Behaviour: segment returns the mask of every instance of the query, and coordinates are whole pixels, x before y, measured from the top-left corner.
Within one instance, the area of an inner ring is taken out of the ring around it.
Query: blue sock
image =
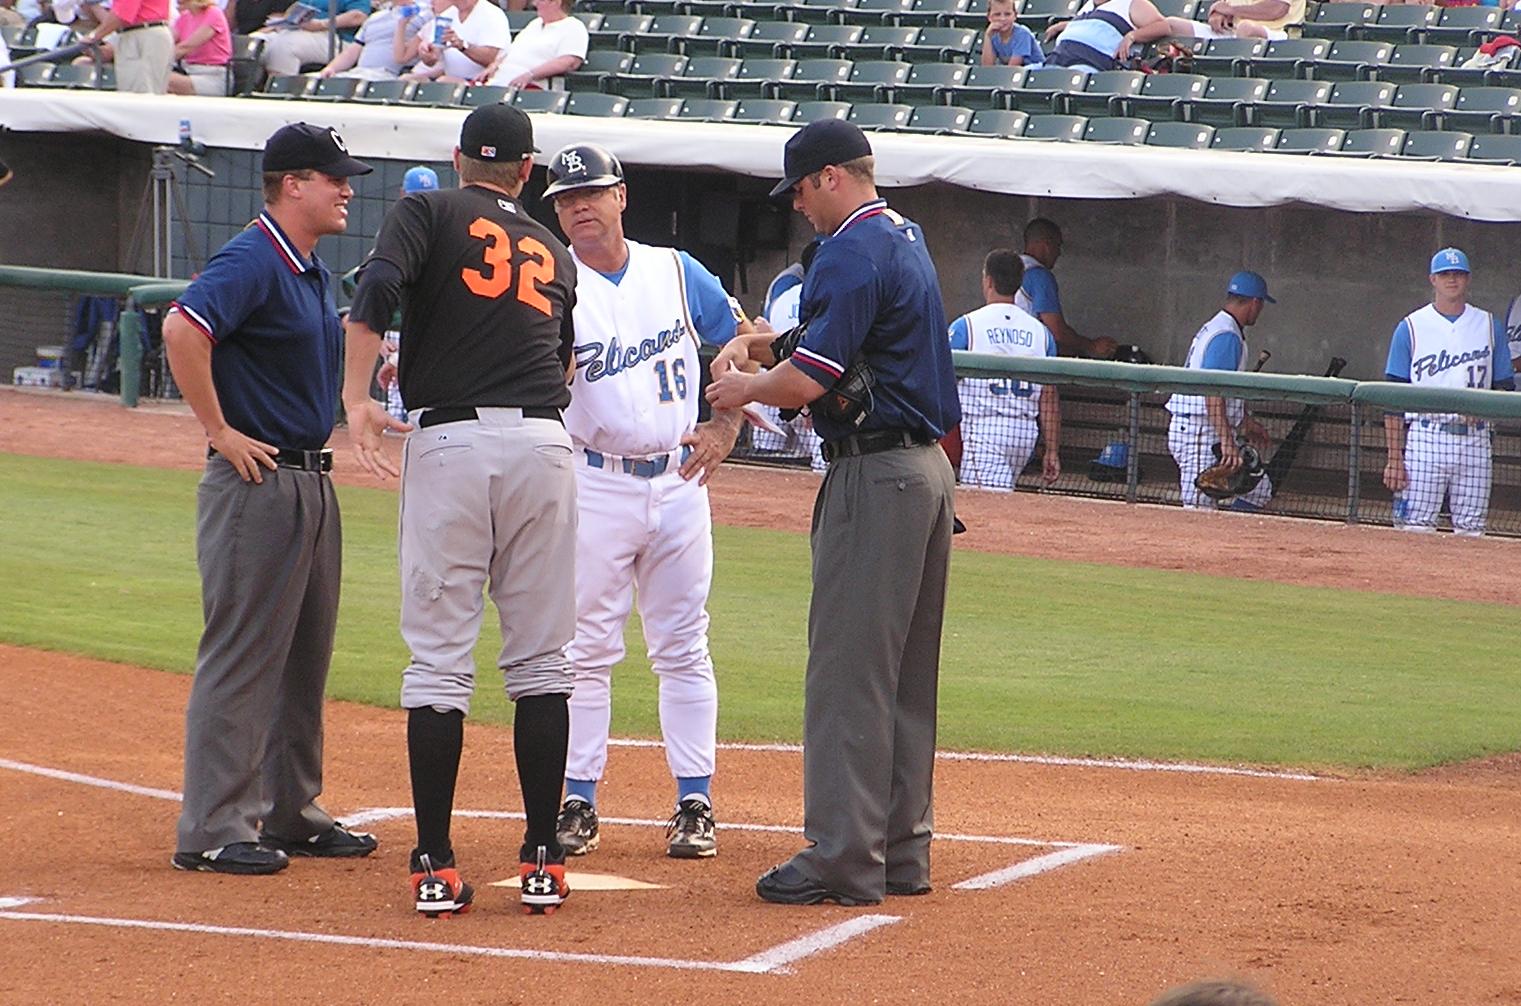
[[[712,806],[711,793],[711,776],[703,776],[699,777],[677,777],[677,797],[678,801],[694,795],[700,795]]]
[[[566,778],[565,783],[566,794],[567,798],[574,797],[581,799],[595,807],[597,780],[583,780]]]

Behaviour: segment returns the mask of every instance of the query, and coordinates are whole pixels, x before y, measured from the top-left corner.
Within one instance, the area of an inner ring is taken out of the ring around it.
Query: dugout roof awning
[[[1239,153],[883,133],[872,134],[880,182],[887,187],[940,183],[1013,195],[1097,199],[1180,196],[1217,204],[1247,207],[1300,203],[1361,212],[1428,212],[1493,222],[1521,221],[1521,168],[1466,164]],[[255,149],[280,125],[302,119],[338,128],[355,156],[407,160],[445,160],[451,155],[466,110],[230,98],[171,98],[100,91],[0,88],[0,125],[16,131],[70,132],[95,130],[146,143],[176,144],[180,119],[192,118],[196,139],[215,147]],[[768,179],[779,177],[783,145],[793,130],[784,127],[683,123],[557,115],[534,115],[536,142],[545,155],[571,142],[601,142],[629,164],[729,171]]]

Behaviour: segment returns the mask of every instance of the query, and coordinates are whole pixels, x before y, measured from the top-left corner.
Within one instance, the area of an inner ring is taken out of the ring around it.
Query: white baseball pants
[[[1479,423],[1462,424],[1467,433],[1448,432],[1457,424],[1419,419],[1409,422],[1404,455],[1408,486],[1396,502],[1395,525],[1404,530],[1433,531],[1443,499],[1447,498],[1455,534],[1470,536],[1483,535],[1492,484],[1492,440],[1487,424]]]
[[[1018,476],[1028,463],[1034,451],[1038,435],[1037,421],[1031,417],[990,416],[977,418],[963,418],[962,427],[963,448],[960,473],[962,486],[1012,492]]]

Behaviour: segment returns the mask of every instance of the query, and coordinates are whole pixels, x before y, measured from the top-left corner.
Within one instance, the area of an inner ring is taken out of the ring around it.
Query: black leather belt
[[[318,450],[280,449],[276,455],[276,462],[279,467],[306,471],[329,472],[333,466],[333,451],[327,448]],[[219,452],[212,446],[207,453],[208,459],[219,456]]]
[[[418,427],[424,428],[447,423],[478,420],[479,416],[475,407],[444,407],[428,409],[424,411],[418,421]],[[524,418],[545,419],[563,422],[560,409],[552,407],[522,407],[521,411]]]
[[[927,445],[933,441],[922,435],[903,430],[890,430],[856,434],[837,440],[823,443],[821,450],[823,458],[828,462],[844,457],[866,455],[896,449]]]
[[[117,30],[119,34],[123,34],[137,30],[154,27],[167,27],[167,22],[162,20],[158,20],[144,23],[125,26]]]

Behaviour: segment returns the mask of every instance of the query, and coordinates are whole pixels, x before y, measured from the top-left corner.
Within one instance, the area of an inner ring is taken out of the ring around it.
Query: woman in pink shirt
[[[213,0],[183,0],[180,14],[174,23],[175,56],[180,66],[170,75],[169,90],[172,94],[220,96],[227,94],[227,65],[231,57],[231,34],[225,15]]]

